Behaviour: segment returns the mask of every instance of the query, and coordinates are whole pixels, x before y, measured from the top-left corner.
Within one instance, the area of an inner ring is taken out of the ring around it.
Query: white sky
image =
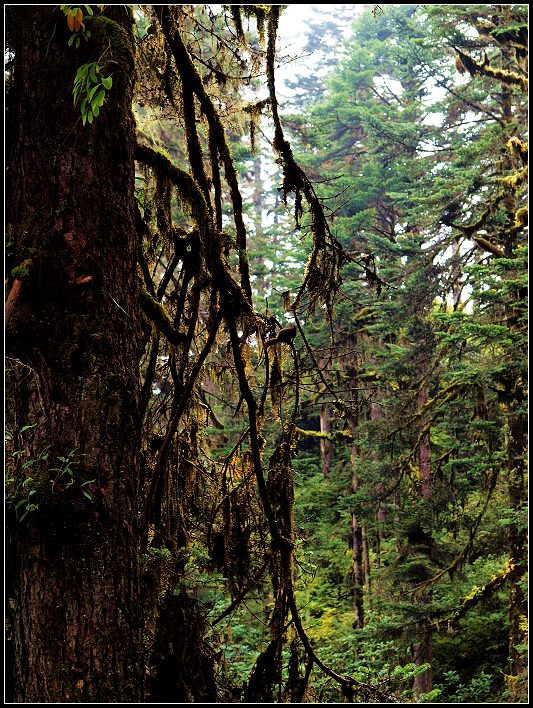
[[[308,31],[308,23],[311,19],[315,25],[322,16],[325,22],[332,16],[332,9],[339,7],[345,7],[345,5],[319,4],[314,5],[300,4],[293,4],[287,6],[281,13],[278,30],[277,56],[279,60],[285,57],[298,58],[278,67],[276,73],[278,89],[278,98],[283,101],[284,95],[284,79],[292,80],[298,75],[305,75],[312,72],[313,60],[313,55],[303,55],[303,47],[306,42],[306,31]],[[354,13],[363,11],[369,5],[357,5],[353,7]],[[347,23],[344,29],[345,39],[349,36],[351,23]]]
[[[288,5],[283,11],[280,18],[279,29],[278,35],[283,43],[294,43],[295,45],[299,42],[300,47],[305,36],[306,20],[311,19],[316,20],[318,15],[323,15],[326,21],[331,14],[331,9],[338,6],[330,4],[318,4],[314,5],[300,4]],[[359,11],[363,11],[368,5],[358,5]]]

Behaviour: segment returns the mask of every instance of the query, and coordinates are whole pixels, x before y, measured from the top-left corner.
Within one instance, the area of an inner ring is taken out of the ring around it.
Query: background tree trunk
[[[330,475],[331,466],[333,454],[333,445],[330,439],[326,437],[320,438],[320,453],[323,477],[328,478]],[[320,432],[327,435],[331,434],[331,423],[329,406],[326,404],[321,405],[320,418]]]
[[[421,483],[420,496],[426,503],[431,500],[430,440],[428,432],[424,432],[426,421],[423,411],[428,398],[426,389],[421,387],[418,397],[418,408],[421,414],[420,424],[422,429],[419,452],[419,464]],[[413,661],[417,667],[426,663],[432,664],[433,658],[433,632],[431,628],[427,628],[421,632],[421,639],[413,644]],[[413,691],[417,700],[423,693],[429,693],[432,689],[433,677],[432,666],[428,670],[415,676],[413,682]],[[432,539],[421,532],[420,539],[424,538],[424,543],[419,546],[419,550],[430,557]],[[432,593],[431,585],[420,594],[419,598],[421,603],[430,602]]]
[[[362,528],[358,516],[353,511],[351,515],[352,539],[352,564],[354,588],[354,628],[359,629],[364,626],[364,595],[363,591],[365,583],[363,556],[363,543]],[[351,490],[355,494],[359,487],[359,482],[355,466],[358,453],[357,447],[354,443],[351,450],[352,474]]]
[[[135,126],[132,114],[133,37],[131,12],[123,6],[109,6],[105,16],[84,19],[93,36],[77,50],[67,45],[70,34],[64,14],[51,6],[11,6],[6,15],[8,45],[14,56],[7,117],[8,229],[12,238],[14,266],[30,258],[32,266],[6,332],[6,352],[32,372],[22,380],[14,366],[14,440],[25,449],[24,462],[35,461],[29,469],[15,469],[17,495],[33,493],[37,507],[22,521],[10,512],[7,536],[10,621],[8,675],[9,699],[15,702],[139,702],[143,694],[142,623],[139,598],[139,535],[138,531],[140,424],[138,413],[140,338],[134,208],[134,164]],[[78,65],[98,60],[104,76],[113,75],[113,84],[99,117],[82,128],[80,109],[73,107],[72,86]],[[22,488],[23,476],[32,477]]]

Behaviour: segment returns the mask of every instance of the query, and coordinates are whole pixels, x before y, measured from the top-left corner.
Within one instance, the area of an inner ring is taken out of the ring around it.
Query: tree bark
[[[372,598],[371,589],[371,573],[370,554],[366,526],[362,526],[362,549],[363,571],[365,590],[368,606],[371,607]]]
[[[508,683],[510,696],[513,701],[527,700],[527,654],[523,648],[527,641],[527,629],[528,609],[527,598],[523,588],[527,567],[527,529],[524,523],[513,521],[508,534],[510,572],[509,611],[509,674]],[[503,405],[507,420],[506,441],[508,496],[510,509],[518,515],[522,514],[527,503],[526,469],[527,443],[527,419],[524,413],[526,406],[525,382],[527,378],[525,345],[520,354],[523,358],[522,370],[515,370],[510,376],[507,372],[502,376],[504,387]],[[518,204],[517,191],[508,189],[502,202],[506,212],[506,221],[504,231],[504,249],[506,258],[516,258],[518,242],[517,233],[513,225]],[[514,91],[502,82],[500,103],[501,113],[509,136],[513,133],[516,104]],[[517,71],[516,55],[509,43],[505,42],[502,46],[502,67],[506,70]],[[509,300],[505,305],[505,318],[511,330],[521,331],[516,318],[515,302]],[[522,168],[521,161],[511,156],[507,150],[501,164],[502,175]],[[504,23],[511,24],[513,18],[509,8],[502,5]],[[522,302],[526,301],[527,293],[523,291],[520,298]],[[527,332],[522,330],[523,339],[527,339]]]
[[[413,648],[413,662],[417,666],[427,663],[431,664],[433,659],[432,650],[432,630],[427,630],[422,637]],[[417,701],[422,694],[429,693],[432,689],[432,670],[430,666],[428,670],[415,676],[413,682],[413,691]]]
[[[421,496],[425,501],[429,501],[431,496],[430,463],[430,443],[429,432],[422,432],[419,453],[419,463],[421,479]],[[424,406],[427,402],[427,391],[423,388],[419,392],[418,405],[421,412]],[[422,413],[421,423],[423,427],[425,424],[425,416]]]
[[[332,457],[333,457],[333,445],[331,441],[328,437],[322,437],[320,440],[320,453],[322,465],[322,472],[324,477],[327,478],[330,476]],[[324,434],[329,435],[331,431],[330,409],[326,403],[321,406],[320,417],[320,432]]]
[[[413,682],[413,692],[417,700],[422,694],[430,692],[432,688],[432,644],[433,632],[430,627],[423,631],[421,638],[413,646],[413,661],[417,667],[425,663],[431,664],[429,668],[424,672],[415,676]],[[430,455],[430,444],[429,433],[423,430],[426,423],[423,408],[427,401],[427,391],[421,387],[418,397],[418,406],[421,413],[420,424],[422,428],[419,452],[419,464],[421,480],[421,498],[428,503],[431,498]],[[430,602],[432,593],[431,585],[424,592],[420,600]],[[423,544],[424,551],[429,557],[431,549],[429,545]],[[427,543],[431,543],[428,538]]]
[[[508,535],[511,570],[510,576],[509,609],[509,687],[512,698],[518,701],[524,700],[527,695],[527,654],[522,648],[527,642],[527,629],[528,607],[524,584],[527,571],[527,527],[518,521],[510,526]],[[527,499],[524,464],[526,447],[526,428],[524,416],[513,411],[509,418],[509,427],[507,447],[508,457],[508,479],[509,507],[516,512],[523,512]],[[515,397],[513,404],[518,410],[520,403],[525,407],[525,400],[518,402]]]
[[[260,254],[256,257],[256,262],[259,267],[259,273],[256,280],[257,295],[260,302],[264,301],[266,290],[266,281],[264,269],[264,256],[261,254],[265,246],[265,237],[263,225],[263,189],[264,179],[262,175],[262,162],[260,152],[254,157],[253,166],[253,188],[254,222],[255,238],[254,236],[255,248]]]
[[[67,46],[70,35],[65,15],[55,6],[11,6],[6,14],[8,45],[15,59],[8,85],[7,149],[8,195],[8,228],[13,236],[15,265],[30,257],[34,266],[16,304],[6,334],[6,351],[29,368],[32,375],[18,381],[12,402],[17,436],[24,439],[28,468],[16,467],[13,503],[32,490],[36,506],[23,520],[8,506],[7,566],[10,615],[8,675],[9,697],[13,702],[141,702],[143,695],[142,623],[139,592],[139,470],[140,430],[138,391],[142,336],[138,303],[134,187],[135,126],[131,109],[134,62],[131,12],[123,6],[109,6],[104,15],[84,20],[93,37],[87,42],[82,38],[79,50]],[[73,107],[72,87],[78,65],[97,60],[104,76],[113,76],[113,84],[99,116],[83,127],[79,107]]]
[[[363,591],[365,582],[364,574],[363,555],[363,530],[358,517],[353,511],[351,516],[352,538],[352,564],[354,587],[354,629],[361,629],[364,625],[364,595]],[[357,492],[359,485],[359,481],[355,466],[358,454],[357,445],[353,443],[351,449],[352,476],[351,483],[351,490],[353,493]]]

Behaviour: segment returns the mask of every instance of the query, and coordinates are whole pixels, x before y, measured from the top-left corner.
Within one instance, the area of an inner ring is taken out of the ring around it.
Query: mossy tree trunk
[[[139,535],[138,531],[140,426],[138,415],[138,385],[142,335],[139,324],[134,193],[135,126],[131,110],[134,68],[132,18],[124,6],[109,6],[104,16],[86,20],[92,34],[90,41],[81,40],[80,48],[68,47],[70,32],[59,6],[10,6],[6,16],[8,46],[14,57],[8,88],[8,231],[10,235],[9,269],[27,260],[32,262],[6,333],[7,354],[12,362],[13,447],[24,451],[14,466],[13,500],[8,519],[9,639],[8,698],[15,702],[141,702],[143,695],[142,620],[139,611]],[[101,64],[104,76],[113,75],[113,86],[98,118],[83,128],[79,108],[73,108],[72,87],[78,65],[95,60]],[[31,490],[34,508],[21,520]]]
[[[525,648],[527,641],[528,602],[524,588],[528,562],[527,526],[522,519],[527,505],[527,474],[526,470],[527,448],[527,427],[525,382],[527,378],[525,361],[527,334],[519,316],[520,309],[527,300],[527,293],[524,287],[508,297],[505,307],[505,319],[510,329],[517,337],[521,335],[522,341],[520,365],[503,374],[502,408],[507,419],[506,434],[508,501],[514,517],[508,533],[510,573],[509,612],[509,667],[508,684],[511,700],[516,701],[526,700],[528,663]],[[502,231],[505,256],[510,259],[517,257],[520,230],[515,227],[517,210],[519,206],[518,191],[516,185],[511,189],[507,189],[502,201],[505,213],[505,223]],[[515,115],[518,111],[520,102],[509,86],[502,82],[500,100],[502,118],[508,135],[512,135],[515,128]],[[503,174],[518,174],[523,167],[523,159],[513,156],[508,145],[499,166]],[[516,72],[520,65],[517,55],[510,42],[505,42],[501,44],[503,70]],[[506,25],[510,25],[513,19],[509,8],[502,6],[503,20]],[[511,279],[519,273],[518,267],[507,276]]]

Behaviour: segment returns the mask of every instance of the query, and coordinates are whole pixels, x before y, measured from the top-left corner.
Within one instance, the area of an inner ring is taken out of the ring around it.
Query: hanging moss
[[[266,25],[268,14],[269,6],[265,5],[243,5],[241,8],[246,17],[254,17],[257,24],[258,38],[261,46],[265,46],[266,32]]]
[[[519,157],[524,165],[527,164],[528,156],[528,143],[521,141],[518,137],[514,136],[510,138],[506,145],[507,149],[511,156],[515,157]]]
[[[171,242],[172,224],[171,201],[172,192],[171,188],[172,184],[170,179],[166,176],[160,175],[156,181],[155,199],[156,219],[157,227],[159,232],[159,236],[165,246],[168,248]]]
[[[515,217],[513,227],[517,229],[528,224],[528,207],[522,207],[515,212]]]
[[[515,190],[526,182],[528,173],[528,169],[526,165],[523,169],[508,176],[499,178],[499,181],[503,183],[506,187],[510,188],[514,191]]]
[[[252,301],[252,295],[248,262],[242,255],[246,251],[247,245],[246,230],[243,217],[242,197],[239,188],[237,173],[220,116],[214,105],[212,100],[206,92],[203,82],[184,43],[179,31],[175,31],[171,13],[168,7],[159,6],[156,11],[165,35],[170,46],[176,63],[180,68],[181,81],[185,80],[198,99],[202,111],[208,123],[211,135],[210,139],[216,145],[217,151],[223,161],[225,170],[225,176],[229,187],[236,231],[237,248],[239,249],[239,266],[241,285],[250,306]]]
[[[250,116],[250,143],[251,151],[255,154],[256,147],[255,138],[257,130],[258,130],[259,122],[262,112],[269,104],[270,100],[268,98],[249,105],[244,108],[244,112]]]
[[[229,10],[231,14],[236,33],[237,38],[243,48],[247,48],[246,41],[242,24],[241,11],[240,13],[241,7],[238,5],[230,5],[226,6]]]
[[[191,167],[193,176],[203,192],[210,215],[212,215],[212,210],[210,200],[210,192],[204,167],[203,153],[198,134],[195,101],[192,83],[185,73],[181,78],[181,94],[183,113],[182,115],[185,126],[189,163]]]
[[[205,251],[206,247],[211,253],[213,246],[213,231],[210,220],[207,204],[203,193],[196,181],[186,172],[174,165],[165,153],[139,144],[136,153],[136,159],[140,162],[151,167],[156,175],[156,180],[163,185],[170,182],[175,186],[179,200],[197,224],[200,235],[199,243],[202,266],[205,260]],[[164,205],[161,205],[161,216],[165,213]],[[170,218],[167,208],[166,219]],[[163,187],[159,187],[159,191],[163,192]]]

